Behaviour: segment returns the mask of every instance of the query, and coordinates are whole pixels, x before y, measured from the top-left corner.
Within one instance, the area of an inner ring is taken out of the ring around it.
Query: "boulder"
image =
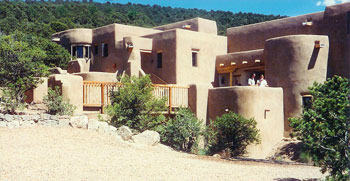
[[[111,125],[109,125],[109,132],[108,130],[109,134],[113,134],[116,133],[117,129],[117,128]]]
[[[13,128],[18,128],[20,125],[19,121],[15,120],[17,121],[8,122],[7,124],[8,128],[12,129]]]
[[[124,141],[128,141],[132,139],[133,134],[130,128],[126,126],[122,126],[118,128],[117,133]]]
[[[99,123],[98,120],[94,119],[90,119],[88,122],[88,130],[92,130],[97,131],[99,127]]]
[[[160,141],[160,136],[158,132],[152,131],[147,130],[139,134],[132,137],[133,141],[138,144],[148,145],[149,146],[153,146],[157,145]]]
[[[5,127],[7,127],[7,122],[3,121],[0,121],[0,128]]]
[[[13,115],[6,114],[4,117],[4,120],[8,122],[12,122],[14,119]]]
[[[81,116],[75,116],[71,117],[70,121],[70,125],[74,128],[80,128],[87,129],[88,125],[88,117],[85,115]]]
[[[107,122],[99,122],[98,128],[98,132],[101,133],[107,133],[109,130],[109,126]]]
[[[68,127],[70,123],[70,120],[68,119],[59,119],[58,124],[59,127]]]

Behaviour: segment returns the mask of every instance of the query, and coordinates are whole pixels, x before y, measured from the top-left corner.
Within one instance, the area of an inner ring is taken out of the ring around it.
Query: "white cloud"
[[[329,6],[334,5],[340,3],[350,2],[350,0],[321,0],[323,1],[319,1],[315,4],[318,6]]]

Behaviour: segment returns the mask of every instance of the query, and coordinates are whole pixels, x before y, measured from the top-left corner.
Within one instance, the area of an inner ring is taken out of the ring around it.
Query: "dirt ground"
[[[26,128],[10,129],[0,128],[0,180],[276,180],[315,179],[324,177],[317,167],[298,165],[289,165],[251,162],[245,161],[230,161],[209,157],[197,156],[173,151],[163,145],[152,147],[144,146],[123,142],[116,139],[112,136],[86,130],[67,128],[50,128],[35,127],[31,128]]]

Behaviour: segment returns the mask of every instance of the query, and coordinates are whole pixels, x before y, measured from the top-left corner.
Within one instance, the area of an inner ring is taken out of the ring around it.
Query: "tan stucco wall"
[[[60,45],[61,43],[64,44],[91,44],[92,42],[92,29],[80,28],[76,28],[78,29],[71,29],[53,34],[52,37],[53,38],[60,38]]]
[[[42,82],[43,83],[38,84],[36,88],[25,92],[26,97],[25,102],[29,103],[33,102],[38,103],[42,103],[43,101],[44,96],[46,96],[48,91],[48,79],[44,77],[41,78]]]
[[[233,86],[235,87],[230,87],[209,89],[208,108],[208,118],[214,121],[216,117],[226,113],[226,109],[239,114],[246,118],[254,118],[257,122],[257,127],[260,131],[261,140],[261,144],[257,145],[250,145],[247,149],[248,152],[246,156],[254,158],[266,158],[271,153],[273,146],[279,142],[283,137],[283,124],[284,120],[283,113],[283,92],[281,88],[267,88],[259,87],[239,86],[241,87]],[[266,111],[266,117],[264,116]]]
[[[87,72],[83,73],[74,73],[73,75],[81,76],[82,77],[84,81],[91,81],[108,82],[115,82],[117,81],[115,73],[98,72]]]
[[[350,61],[345,58],[347,53],[346,49],[347,25],[347,12],[350,12],[350,3],[343,3],[336,5],[326,7],[324,12],[310,14],[265,22],[249,25],[231,28],[227,29],[228,43],[228,52],[235,52],[259,49],[264,48],[264,44],[267,39],[290,35],[306,34],[325,35],[329,36],[329,42],[330,48],[329,55],[328,78],[334,75],[338,75],[350,77],[349,69]],[[308,21],[314,23],[310,26],[303,26],[302,23]]]
[[[184,29],[183,26],[189,25],[192,27],[188,30],[199,32],[218,35],[217,34],[217,25],[215,21],[205,19],[201,18],[198,17],[198,18],[191,19],[174,23],[156,27],[153,28],[155,29],[164,31],[168,30],[177,29]]]
[[[177,48],[176,41],[176,30],[170,30],[164,32],[146,36],[144,37],[153,39],[152,48],[152,56],[143,57],[145,58],[142,63],[142,69],[144,69],[145,73],[152,73],[159,77],[163,80],[170,84],[177,84],[176,69],[176,64],[177,56],[176,52]],[[162,68],[157,68],[157,53],[162,51]],[[146,58],[151,58],[149,59]]]
[[[59,86],[61,89],[62,96],[63,100],[68,102],[73,105],[77,107],[76,108],[73,114],[76,115],[82,115],[83,113],[83,79],[81,76],[71,75],[57,74],[55,74],[48,77],[48,86],[52,88],[56,87],[54,86]]]
[[[216,56],[218,55],[227,53],[226,44],[227,42],[226,37],[208,34],[189,31],[178,29],[176,31],[176,50],[172,50],[176,52],[176,83],[179,84],[184,85],[196,83],[197,84],[210,84],[214,82],[215,70],[215,64]],[[197,67],[192,67],[192,51],[198,51],[197,58]]]
[[[288,118],[293,117],[299,117],[302,110],[302,98],[301,93],[308,93],[308,87],[312,85],[314,81],[318,82],[322,82],[326,80],[327,68],[327,64],[329,44],[327,36],[309,35],[294,35],[292,36],[288,36],[270,39],[266,41],[264,54],[266,62],[265,70],[267,83],[272,87],[282,87],[284,92],[284,107],[285,123],[284,121],[285,136],[288,136],[291,129],[289,126]],[[327,45],[325,48],[316,49],[314,46],[316,39]]]

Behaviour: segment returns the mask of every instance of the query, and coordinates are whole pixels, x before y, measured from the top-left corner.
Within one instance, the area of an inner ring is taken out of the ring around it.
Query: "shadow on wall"
[[[315,66],[317,58],[319,54],[320,49],[318,48],[314,48],[313,53],[312,51],[312,55],[309,62],[308,66],[308,70],[313,69]]]

